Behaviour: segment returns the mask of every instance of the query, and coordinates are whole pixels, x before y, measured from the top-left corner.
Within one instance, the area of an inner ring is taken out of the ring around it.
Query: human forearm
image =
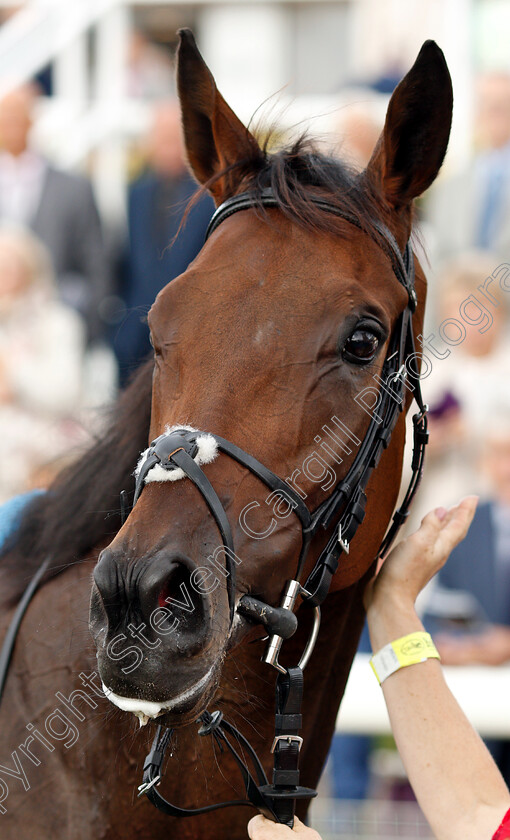
[[[400,669],[385,680],[382,686],[396,743],[417,798],[438,840],[456,840],[461,836],[466,840],[490,839],[510,804],[510,795],[487,749],[466,718],[446,684],[440,664],[436,659],[425,662]],[[368,624],[374,653],[399,637],[424,629],[412,603],[386,592],[373,601],[368,610]]]
[[[438,659],[428,659],[393,672],[383,680],[383,690],[396,742],[418,799],[438,840],[491,840],[497,831],[498,840],[508,837],[510,794],[488,752],[460,709],[444,680]],[[417,596],[444,564],[453,548],[466,534],[476,507],[477,497],[468,497],[449,510],[439,507],[424,518],[419,529],[392,549],[376,576],[366,586],[364,598],[373,650],[376,654],[387,645],[413,633],[423,633],[423,627],[414,607]],[[275,826],[260,815],[250,822],[249,834],[252,840],[272,840],[293,834],[286,826]],[[399,657],[386,656],[375,665],[378,673],[391,671],[391,666],[413,658],[406,641],[392,650]],[[298,824],[294,831],[307,833],[311,831]]]

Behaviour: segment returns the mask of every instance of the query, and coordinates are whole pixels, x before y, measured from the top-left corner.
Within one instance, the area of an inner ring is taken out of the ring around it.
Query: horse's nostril
[[[191,559],[181,554],[162,551],[155,556],[142,558],[137,561],[125,562],[124,556],[107,549],[102,556],[93,575],[96,586],[91,604],[91,621],[94,625],[96,636],[104,628],[111,634],[121,631],[127,635],[141,627],[145,640],[160,647],[164,641],[166,651],[173,648],[189,657],[201,649],[209,637],[213,606],[207,594],[202,593],[193,585],[195,568]]]
[[[164,607],[173,601],[181,603],[189,602],[190,594],[190,572],[182,563],[175,563],[169,573],[159,591],[158,596],[158,607]]]
[[[209,598],[195,589],[193,585],[194,566],[189,559],[178,555],[171,556],[164,555],[149,567],[139,586],[142,614],[149,617],[149,621],[155,634],[163,635],[168,646],[173,641],[182,654],[192,655],[200,650],[210,636],[211,604]]]
[[[93,571],[93,578],[102,600],[106,606],[112,603],[116,604],[119,600],[121,588],[121,584],[118,567],[114,560],[112,553],[109,549],[104,549],[100,554],[98,562]]]

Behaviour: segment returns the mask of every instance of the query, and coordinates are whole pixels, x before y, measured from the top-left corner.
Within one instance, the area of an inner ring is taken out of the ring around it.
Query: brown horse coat
[[[20,632],[0,716],[0,830],[2,838],[101,838],[244,837],[249,809],[239,808],[185,821],[167,818],[135,795],[151,733],[99,696],[98,666],[87,626],[90,576],[99,549],[114,538],[100,562],[118,575],[117,593],[112,603],[94,586],[91,615],[102,677],[129,696],[155,700],[177,695],[214,662],[215,675],[184,711],[166,714],[167,721],[179,727],[161,791],[184,808],[244,794],[229,757],[216,754],[211,740],[197,738],[195,725],[181,727],[211,701],[249,738],[269,771],[273,715],[274,676],[261,661],[260,631],[242,622],[230,635],[224,585],[201,602],[201,626],[188,625],[187,636],[175,633],[131,675],[104,654],[106,638],[132,617],[144,618],[143,604],[159,592],[146,583],[153,563],[168,555],[180,566],[205,556],[218,544],[218,534],[201,498],[188,481],[149,485],[122,529],[116,516],[104,521],[149,435],[149,392],[153,376],[150,439],[171,423],[188,423],[231,439],[285,478],[313,452],[315,435],[336,415],[361,439],[370,419],[354,398],[381,371],[390,335],[407,300],[386,256],[370,236],[372,220],[385,222],[403,247],[411,232],[412,202],[435,179],[445,154],[451,117],[451,83],[441,51],[429,41],[390,101],[385,128],[367,170],[359,176],[301,143],[272,157],[264,152],[222,99],[189,33],[183,32],[179,56],[179,84],[188,157],[194,173],[219,202],[236,193],[272,186],[280,201],[278,210],[239,212],[218,228],[192,266],[160,294],[149,318],[156,355],[124,395],[108,436],[60,479],[50,493],[27,513],[14,548],[1,559],[6,604],[12,604],[43,557],[51,551],[50,579],[35,596]],[[323,621],[316,649],[305,675],[302,783],[314,788],[323,766],[363,618],[361,591],[397,499],[404,442],[404,413],[368,487],[367,516],[323,606]],[[253,540],[239,527],[239,514],[248,501],[265,499],[265,488],[238,466],[219,459],[205,468],[235,526],[236,551],[242,559],[238,577],[239,591],[257,594],[277,605],[285,580],[294,575],[301,529],[289,519],[266,542]],[[377,352],[367,365],[348,364],[342,348],[367,317],[376,322]],[[357,214],[362,231],[315,209],[306,198],[311,190]],[[310,614],[300,606],[298,633],[285,645],[283,662],[296,663],[307,636]],[[416,333],[421,332],[426,282],[418,268]],[[328,494],[310,480],[305,489],[310,510]],[[310,563],[322,546],[316,541]],[[169,584],[176,586],[173,565]]]

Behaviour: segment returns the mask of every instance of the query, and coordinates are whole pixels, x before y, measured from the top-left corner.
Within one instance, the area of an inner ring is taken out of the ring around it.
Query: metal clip
[[[422,421],[427,415],[429,411],[429,406],[428,404],[424,404],[422,409],[421,409],[414,415],[413,416],[413,421],[416,425],[422,422]]]
[[[271,665],[281,672],[286,673],[285,669],[279,665],[278,660],[279,653],[283,642],[283,637],[276,635],[272,635],[269,640],[268,648],[262,660]],[[281,608],[288,609],[292,611],[295,605],[298,596],[301,590],[299,582],[295,580],[290,580],[288,584],[281,603]]]
[[[157,775],[152,781],[144,783],[138,786],[138,790],[139,792],[137,796],[140,797],[146,793],[150,789],[160,781],[162,775]]]
[[[407,376],[407,372],[405,364],[402,364],[398,371],[396,372],[392,378],[392,381],[395,382],[400,378],[405,379]]]
[[[349,554],[350,550],[350,546],[349,542],[348,542],[342,538],[342,526],[340,522],[338,529],[338,541],[343,550],[346,554]]]
[[[287,741],[289,745],[294,741],[298,743],[298,751],[300,751],[302,746],[303,740],[302,736],[292,735],[279,735],[274,738],[270,752],[274,753],[276,747],[279,741]]]
[[[286,673],[286,669],[278,663],[278,659],[283,641],[283,637],[276,635],[272,635],[269,639],[268,647],[262,660],[273,667],[281,673]],[[320,627],[320,607],[314,607],[314,622],[311,633],[300,660],[297,666],[303,670],[306,666],[313,651]],[[288,584],[282,600],[281,608],[293,611],[298,595],[310,595],[301,586],[299,582],[295,580],[290,580]]]

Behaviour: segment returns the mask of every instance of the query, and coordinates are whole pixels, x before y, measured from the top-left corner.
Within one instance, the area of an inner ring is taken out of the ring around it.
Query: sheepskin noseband
[[[198,465],[208,464],[214,460],[219,452],[217,442],[212,434],[201,432],[197,429],[186,425],[174,425],[166,428],[164,433],[155,440],[141,455],[134,474],[137,479],[143,471],[145,464],[157,448],[162,455],[168,446],[168,455],[172,453],[172,436],[177,446],[185,439],[191,445],[190,454]],[[147,472],[144,478],[144,484],[152,482],[176,481],[185,477],[184,471],[178,467],[170,469],[165,468],[159,463],[155,463]]]

